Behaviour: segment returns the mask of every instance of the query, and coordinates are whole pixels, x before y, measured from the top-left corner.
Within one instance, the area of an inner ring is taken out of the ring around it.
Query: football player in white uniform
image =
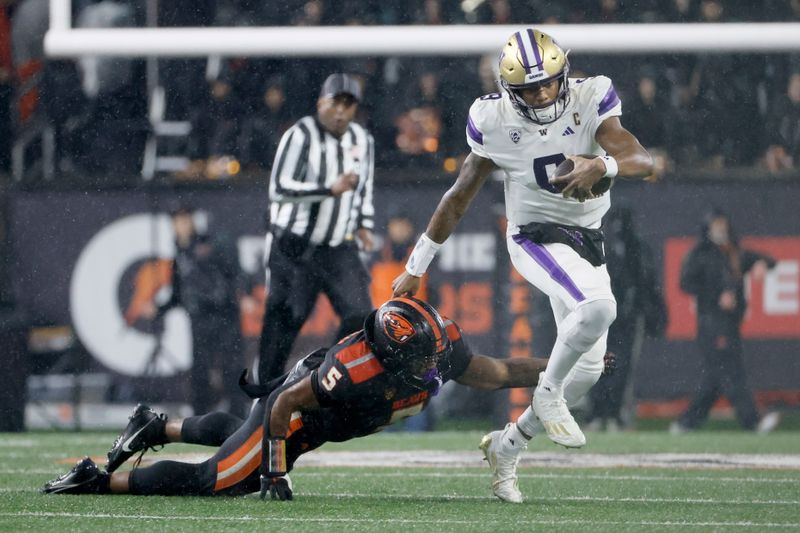
[[[453,186],[445,193],[407,263],[405,272],[393,281],[394,295],[412,295],[418,290],[421,278],[442,243],[448,238],[490,173],[497,169],[503,170],[508,229],[507,245],[514,267],[530,282],[549,296],[559,330],[549,363],[534,392],[532,404],[516,422],[485,436],[480,446],[493,470],[493,492],[504,501],[522,502],[516,475],[518,456],[533,436],[544,431],[552,441],[568,447],[582,447],[586,439],[567,408],[585,395],[601,374],[608,328],[616,317],[616,302],[611,290],[602,247],[601,219],[610,206],[610,193],[597,187],[602,178],[644,178],[653,172],[652,158],[633,135],[620,124],[621,103],[609,78],[601,76],[570,80],[567,53],[548,35],[532,28],[513,33],[504,46],[499,63],[501,92],[482,96],[471,106],[466,131],[471,150]],[[553,177],[555,168],[569,158],[575,167],[565,175]]]

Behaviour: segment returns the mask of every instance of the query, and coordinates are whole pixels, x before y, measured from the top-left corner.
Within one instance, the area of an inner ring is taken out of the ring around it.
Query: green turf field
[[[108,496],[44,496],[37,491],[44,482],[72,466],[62,461],[84,454],[103,457],[114,435],[102,433],[50,433],[0,434],[0,531],[329,531],[478,531],[482,532],[545,531],[761,531],[767,529],[800,530],[800,431],[783,431],[764,436],[732,431],[702,432],[674,437],[662,431],[643,431],[638,433],[588,434],[589,444],[584,451],[563,451],[538,436],[524,459],[555,456],[569,461],[583,455],[674,453],[724,454],[723,459],[732,459],[727,469],[693,465],[667,468],[630,467],[571,468],[529,465],[520,469],[520,486],[528,501],[520,505],[504,504],[490,494],[488,468],[480,466],[479,432],[388,433],[322,449],[331,452],[389,452],[384,457],[428,456],[427,450],[449,451],[448,455],[468,458],[470,466],[325,467],[299,464],[292,475],[296,499],[292,502],[263,502],[255,498],[183,498]],[[768,467],[736,468],[736,460],[753,457]],[[172,445],[161,454],[204,451],[200,447]]]

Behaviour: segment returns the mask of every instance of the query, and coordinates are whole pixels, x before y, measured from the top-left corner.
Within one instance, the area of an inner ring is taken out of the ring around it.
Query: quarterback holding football
[[[454,184],[444,195],[406,265],[406,271],[393,281],[394,295],[413,295],[419,288],[420,280],[443,242],[449,237],[489,175],[499,169],[504,175],[508,252],[517,271],[549,297],[559,331],[548,365],[535,390],[532,405],[515,422],[485,436],[480,446],[493,470],[493,490],[500,499],[517,503],[523,500],[517,485],[516,467],[519,454],[534,435],[545,432],[552,441],[567,447],[582,447],[586,439],[568,408],[585,395],[602,373],[608,328],[616,317],[616,304],[605,263],[601,222],[610,205],[610,178],[644,178],[653,172],[652,157],[620,122],[621,102],[609,77],[570,78],[568,54],[551,36],[534,29],[523,29],[508,37],[498,62],[501,92],[484,95],[471,104],[465,135],[471,149]]]

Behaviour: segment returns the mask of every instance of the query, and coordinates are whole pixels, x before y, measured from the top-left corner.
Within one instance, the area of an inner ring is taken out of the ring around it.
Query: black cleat
[[[106,467],[107,472],[112,473],[137,452],[146,450],[167,443],[165,428],[167,419],[166,415],[157,413],[145,405],[139,403],[134,410],[125,429],[116,439],[107,455],[108,459]]]
[[[110,478],[110,474],[101,471],[93,461],[87,456],[79,461],[69,472],[55,479],[45,483],[42,492],[48,494],[105,494],[110,492],[109,486]]]

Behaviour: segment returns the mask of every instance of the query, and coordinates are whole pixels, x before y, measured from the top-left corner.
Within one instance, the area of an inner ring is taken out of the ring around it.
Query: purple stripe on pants
[[[553,280],[560,285],[578,302],[584,301],[586,297],[575,284],[563,268],[559,266],[554,257],[548,252],[544,246],[533,242],[520,234],[513,235],[514,242],[521,246],[529,256],[546,271]]]

